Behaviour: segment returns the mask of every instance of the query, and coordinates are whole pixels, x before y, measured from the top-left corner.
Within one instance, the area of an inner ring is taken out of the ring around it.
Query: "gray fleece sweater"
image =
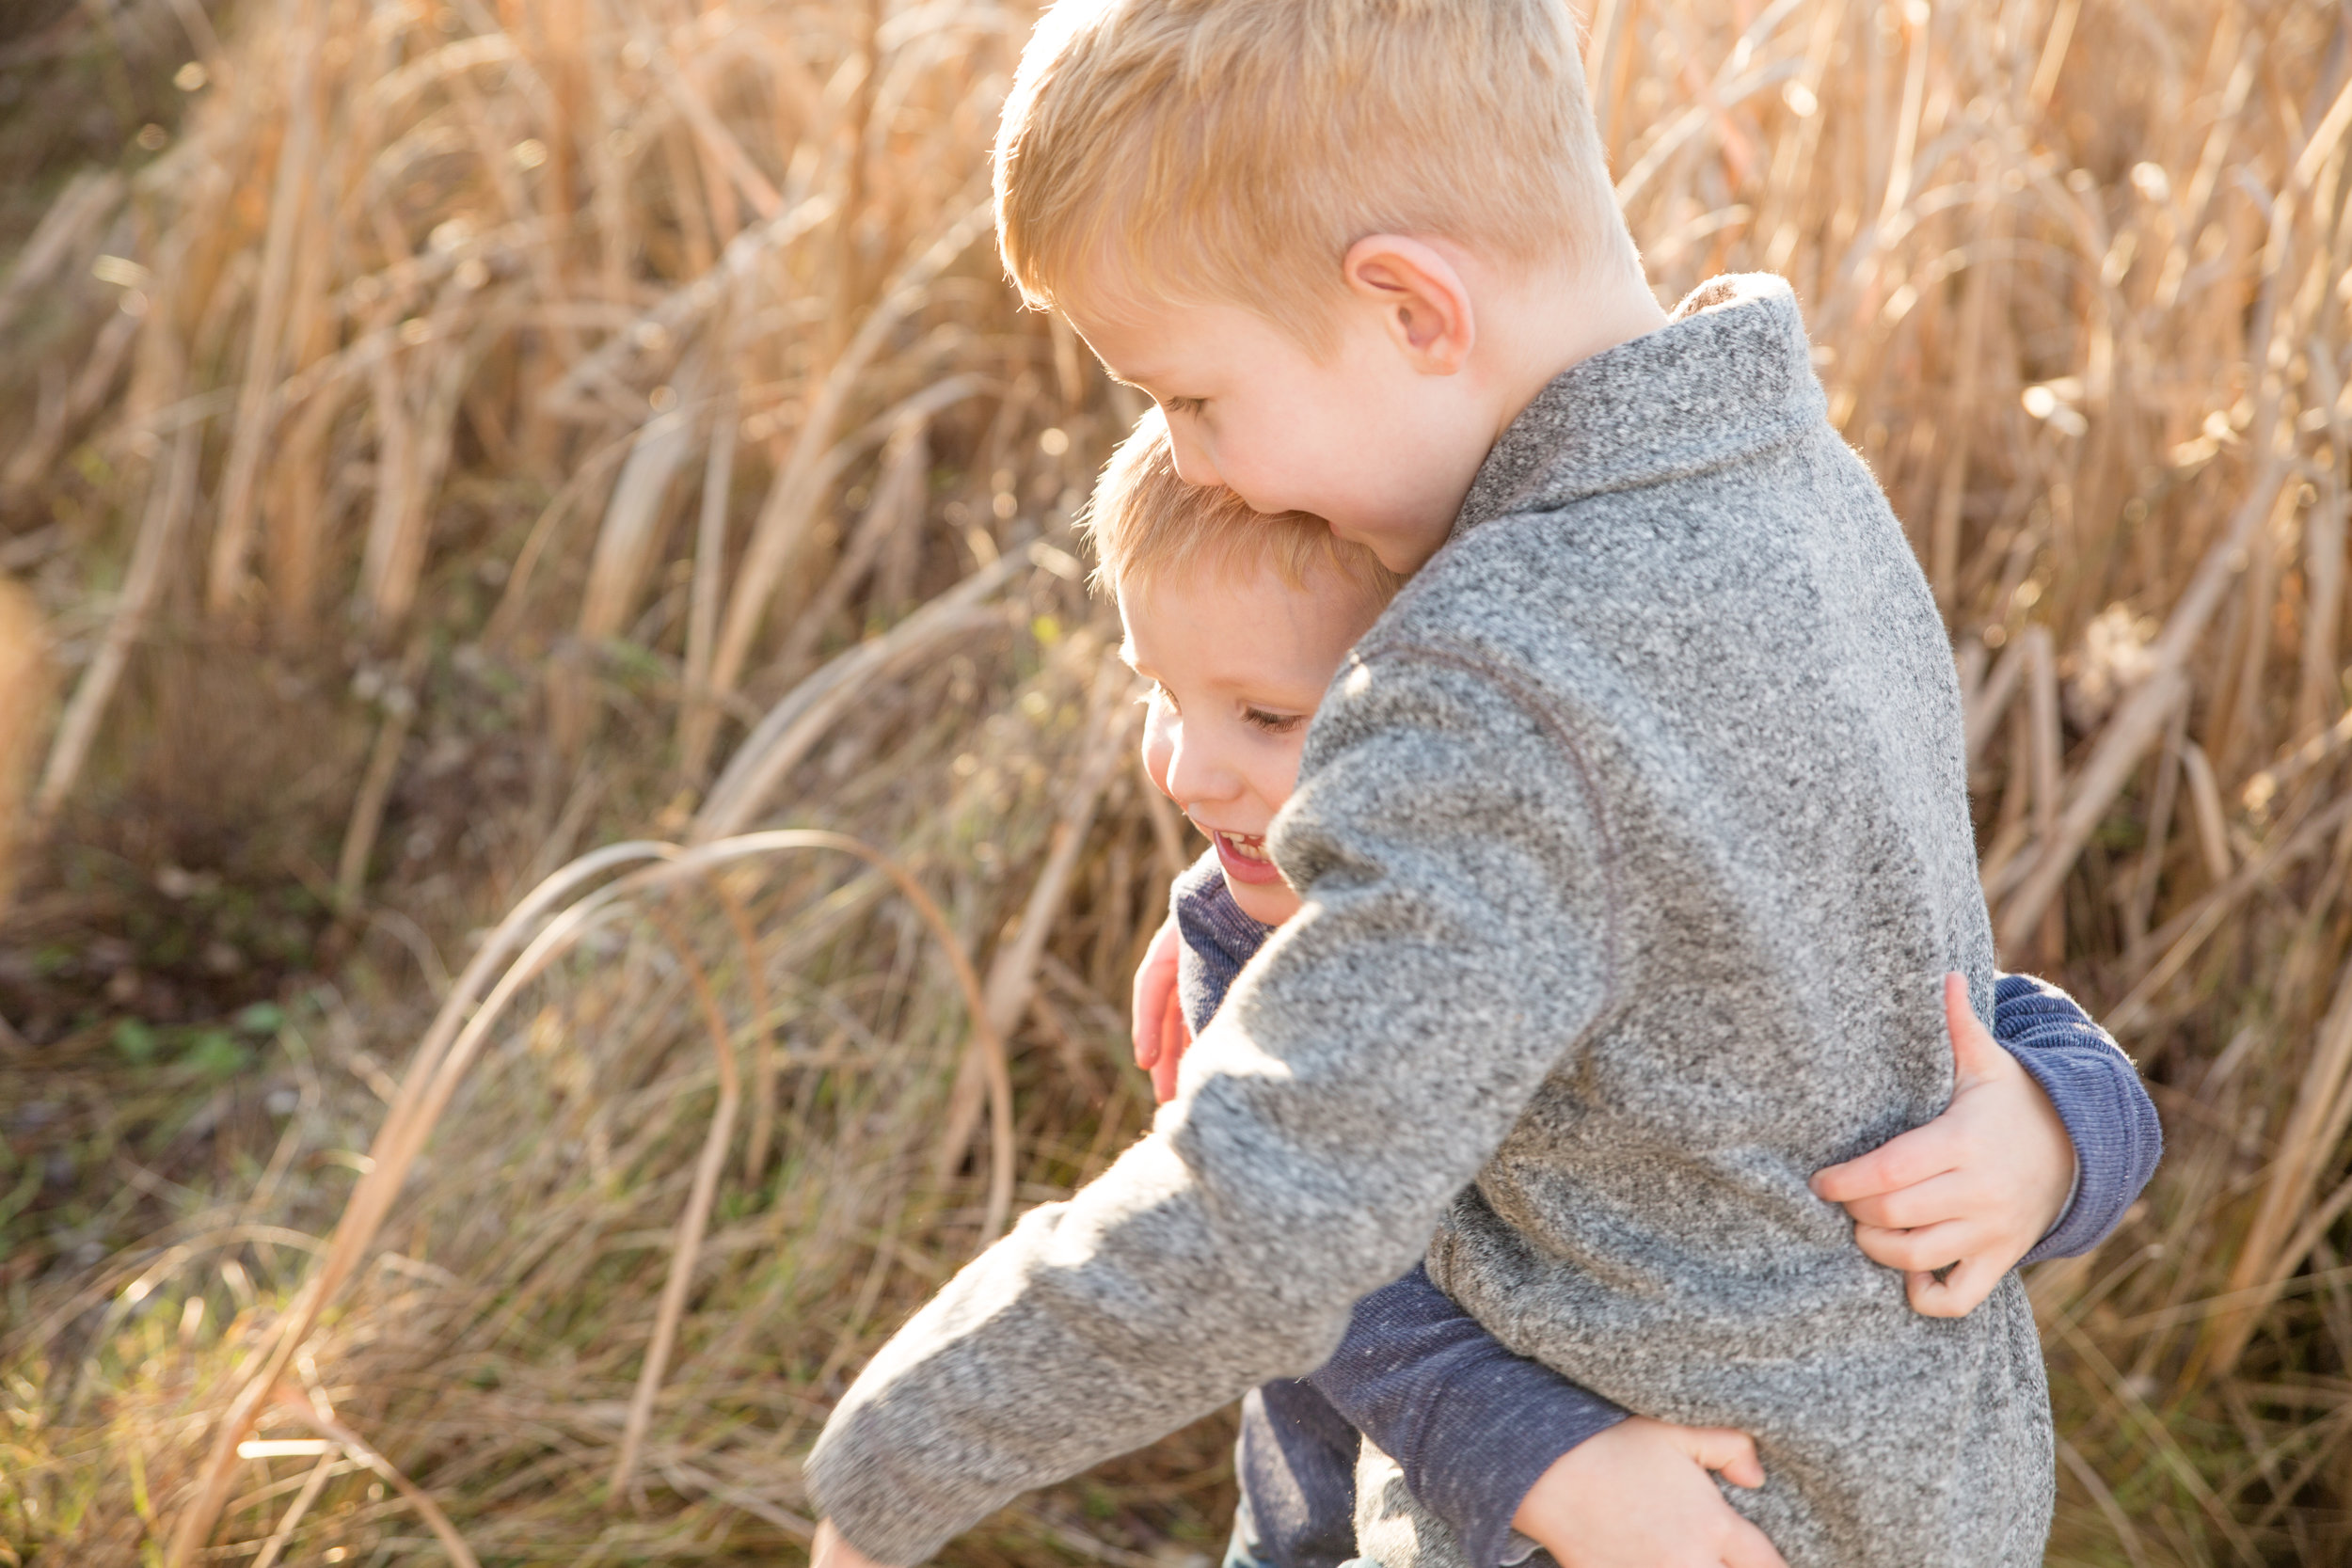
[[[1993,1016],[1992,935],[1977,879],[1953,661],[1927,587],[1880,489],[1829,424],[1795,300],[1776,277],[1710,282],[1665,327],[1565,372],[1505,431],[1476,479],[1454,532],[1343,666],[1311,725],[1297,790],[1273,828],[1271,852],[1307,903],[1243,972],[1148,1136],[1073,1199],[1032,1212],[883,1347],[836,1409],[805,1470],[818,1504],[868,1555],[912,1564],[1025,1490],[1062,1478],[1329,1356],[1358,1298],[1401,1275],[1425,1248],[1431,1276],[1506,1345],[1637,1413],[1753,1433],[1769,1484],[1728,1494],[1797,1568],[2020,1568],[2040,1560],[2052,1497],[2052,1432],[2035,1325],[2014,1275],[1964,1320],[1923,1319],[1805,1179],[1934,1117],[1952,1090],[1939,976],[1963,970],[1979,1017]],[[1386,1568],[1450,1562],[1452,1542],[1376,1465],[1359,1478],[1362,1546]]]

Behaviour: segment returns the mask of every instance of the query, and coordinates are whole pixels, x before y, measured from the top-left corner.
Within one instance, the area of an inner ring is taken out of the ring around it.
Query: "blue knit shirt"
[[[1530,1544],[1510,1524],[1528,1490],[1565,1452],[1626,1417],[1627,1411],[1502,1346],[1419,1267],[1359,1303],[1346,1337],[1327,1364],[1306,1379],[1266,1383],[1245,1401],[1236,1467],[1258,1553],[1268,1568],[1331,1568],[1355,1558],[1354,1474],[1359,1431],[1397,1462],[1414,1496],[1454,1528],[1470,1561],[1484,1568],[1525,1560]],[[2075,1147],[2074,1192],[2058,1221],[2023,1262],[2086,1253],[2109,1235],[2153,1172],[2162,1149],[2159,1119],[2132,1062],[2067,994],[2031,976],[2000,976],[1993,1032],[2049,1097]],[[1232,981],[1271,931],[1234,904],[1212,851],[1178,879],[1170,895],[1180,930],[1179,1000],[1195,1033],[1204,1029]]]

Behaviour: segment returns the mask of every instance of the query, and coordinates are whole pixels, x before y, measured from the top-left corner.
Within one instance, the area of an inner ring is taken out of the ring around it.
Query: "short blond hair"
[[[1583,83],[1575,20],[1565,0],[1058,0],[1042,17],[1024,55],[1003,117],[994,157],[996,213],[1003,261],[1029,304],[1041,309],[1088,295],[1088,280],[1107,271],[1147,298],[1248,305],[1318,352],[1327,348],[1344,254],[1358,240],[1380,231],[1441,237],[1474,245],[1511,265],[1591,269],[1640,262],[1616,204]]]
[[[1097,558],[1093,585],[1119,598],[1182,572],[1249,573],[1269,570],[1287,586],[1306,592],[1333,575],[1375,611],[1391,599],[1404,581],[1366,546],[1338,538],[1323,519],[1302,513],[1259,515],[1230,489],[1188,484],[1178,475],[1164,415],[1153,407],[1113,453],[1076,528]]]

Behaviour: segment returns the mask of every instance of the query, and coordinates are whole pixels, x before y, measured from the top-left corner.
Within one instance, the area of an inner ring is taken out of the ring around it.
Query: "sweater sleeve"
[[[1559,767],[1555,743],[1499,685],[1444,664],[1360,662],[1340,678],[1311,731],[1300,783],[1271,835],[1277,861],[1309,893],[1305,908],[1269,938],[1184,1060],[1176,1099],[1159,1110],[1152,1132],[1073,1199],[1038,1208],[959,1275],[878,1353],[836,1407],[803,1470],[811,1497],[854,1546],[883,1563],[915,1563],[1022,1493],[1146,1443],[1269,1379],[1309,1373],[1339,1347],[1357,1300],[1402,1275],[1421,1256],[1445,1210],[1500,1147],[1551,1071],[1579,1060],[1611,996],[1613,940],[1609,851],[1581,773]]]
[[[1352,1539],[1354,1437],[1360,1431],[1399,1464],[1414,1495],[1444,1519],[1478,1568],[1514,1560],[1512,1519],[1534,1482],[1574,1446],[1622,1418],[1626,1412],[1537,1362],[1507,1351],[1416,1266],[1408,1275],[1359,1302],[1340,1351],[1305,1383],[1271,1382],[1245,1410],[1240,1481],[1260,1530],[1281,1560],[1321,1560],[1328,1537]],[[1270,933],[1234,906],[1212,850],[1175,882],[1171,900],[1181,928],[1184,1006],[1196,1034],[1205,1028],[1232,981]]]
[[[1420,1266],[1359,1303],[1339,1352],[1308,1380],[1354,1425],[1400,1465],[1411,1494],[1446,1522],[1474,1568],[1494,1568],[1512,1555],[1514,1515],[1534,1482],[1565,1452],[1625,1418],[1628,1412],[1536,1362],[1512,1354],[1435,1284]]]
[[[2108,1034],[2063,991],[2034,977],[2004,974],[1997,981],[1994,1030],[1996,1040],[2018,1060],[2052,1101],[2074,1147],[2077,1175],[2073,1197],[2054,1227],[2022,1261],[2026,1264],[2089,1252],[2106,1239],[2151,1178],[2162,1153],[2162,1126],[2136,1067]]]

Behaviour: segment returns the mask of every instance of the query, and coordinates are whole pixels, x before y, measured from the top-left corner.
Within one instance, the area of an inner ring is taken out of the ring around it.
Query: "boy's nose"
[[[1196,741],[1188,745],[1181,731],[1172,737],[1167,756],[1165,791],[1183,809],[1189,810],[1197,804],[1220,802],[1238,793],[1238,774],[1220,761],[1213,748]]]
[[[1173,799],[1173,791],[1170,770],[1174,751],[1175,728],[1162,703],[1154,700],[1149,707],[1140,749],[1142,762],[1148,777],[1160,791]]]
[[[1169,424],[1171,456],[1179,477],[1185,484],[1206,487],[1222,486],[1223,481],[1204,444],[1182,430],[1178,421],[1172,420]]]

